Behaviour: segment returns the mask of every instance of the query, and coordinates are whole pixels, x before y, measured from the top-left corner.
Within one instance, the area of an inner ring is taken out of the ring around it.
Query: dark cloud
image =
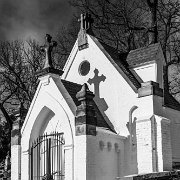
[[[45,33],[55,34],[58,30],[60,26],[66,26],[70,20],[72,16],[72,10],[69,5],[67,0],[1,0],[0,3],[0,40],[7,40],[22,39],[27,38],[31,36],[37,38],[39,41],[43,37]]]

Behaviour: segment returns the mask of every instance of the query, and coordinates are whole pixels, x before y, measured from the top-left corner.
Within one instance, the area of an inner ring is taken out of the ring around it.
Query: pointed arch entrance
[[[66,112],[61,105],[58,107],[58,111],[52,107],[51,109],[45,105],[41,110],[36,119],[32,128],[29,144],[29,180],[47,180],[51,179],[56,180],[64,180],[66,176],[70,179],[73,179],[73,158],[74,154],[73,145],[74,144],[73,139],[73,134],[71,126],[70,120]]]

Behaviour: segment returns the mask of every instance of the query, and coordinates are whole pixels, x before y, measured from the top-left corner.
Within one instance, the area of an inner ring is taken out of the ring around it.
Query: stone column
[[[148,173],[155,172],[170,171],[172,168],[172,151],[171,147],[170,126],[170,120],[167,119],[156,115],[154,115],[146,119],[138,119],[136,123],[137,139],[137,149],[138,169],[138,173]]]
[[[172,170],[172,150],[171,143],[170,124],[170,120],[163,117],[162,117],[155,115],[157,134],[157,155],[158,167],[157,167],[159,172],[164,171],[168,171]]]
[[[11,176],[13,179],[14,180],[20,180],[21,178],[21,145],[20,128],[20,122],[21,124],[20,114],[16,114],[16,118],[17,118],[15,122],[14,121],[11,133]]]
[[[90,92],[86,83],[82,87],[81,91],[77,93],[76,97],[81,103],[77,108],[76,116],[75,121],[75,129],[76,133],[75,142],[75,180],[94,180],[95,178],[95,173],[94,158],[94,151],[95,145],[94,145],[96,133],[96,124],[97,122],[94,109],[93,106],[93,99],[94,95],[91,91]]]
[[[138,170],[138,174],[145,173],[147,173],[154,172],[153,167],[153,152],[155,152],[153,148],[154,148],[152,142],[152,126],[151,117],[146,117],[148,118],[138,119],[136,121],[136,129],[137,147],[137,158]]]
[[[154,109],[156,108],[155,103],[158,103],[154,100],[157,98],[162,98],[163,94],[162,90],[157,83],[151,81],[149,82],[143,83],[142,82],[141,87],[138,91],[138,95],[141,101],[142,117],[137,117],[136,124],[137,151],[138,173],[145,173],[158,172],[167,170],[171,170],[172,166],[172,152],[171,148],[170,125],[170,120],[167,119],[154,114]],[[147,111],[151,108],[152,109],[151,114],[147,114],[151,111]],[[145,102],[147,101],[146,97],[149,97],[148,102],[149,103]],[[146,107],[145,104],[149,104]]]

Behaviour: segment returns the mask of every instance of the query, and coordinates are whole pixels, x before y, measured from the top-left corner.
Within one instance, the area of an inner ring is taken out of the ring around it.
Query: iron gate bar
[[[63,133],[54,132],[51,134],[47,134],[47,133],[43,135],[38,137],[32,144],[30,148],[30,154],[29,152],[30,158],[29,166],[30,168],[30,180],[39,180],[51,178],[51,179],[56,177],[60,180],[64,176],[62,173],[63,153],[61,152],[63,149],[62,147],[65,143],[63,136]],[[43,177],[45,178],[40,178]]]

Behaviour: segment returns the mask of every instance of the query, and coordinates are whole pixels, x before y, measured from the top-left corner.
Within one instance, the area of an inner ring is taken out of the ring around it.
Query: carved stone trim
[[[138,89],[138,95],[139,99],[141,97],[152,95],[156,95],[162,97],[163,97],[163,89],[159,87],[159,84],[155,82],[151,81],[147,81],[149,82],[141,83],[141,88]]]
[[[81,125],[76,125],[75,132],[76,130],[76,136],[85,135],[89,135],[96,136],[96,126],[87,124],[79,124]]]

